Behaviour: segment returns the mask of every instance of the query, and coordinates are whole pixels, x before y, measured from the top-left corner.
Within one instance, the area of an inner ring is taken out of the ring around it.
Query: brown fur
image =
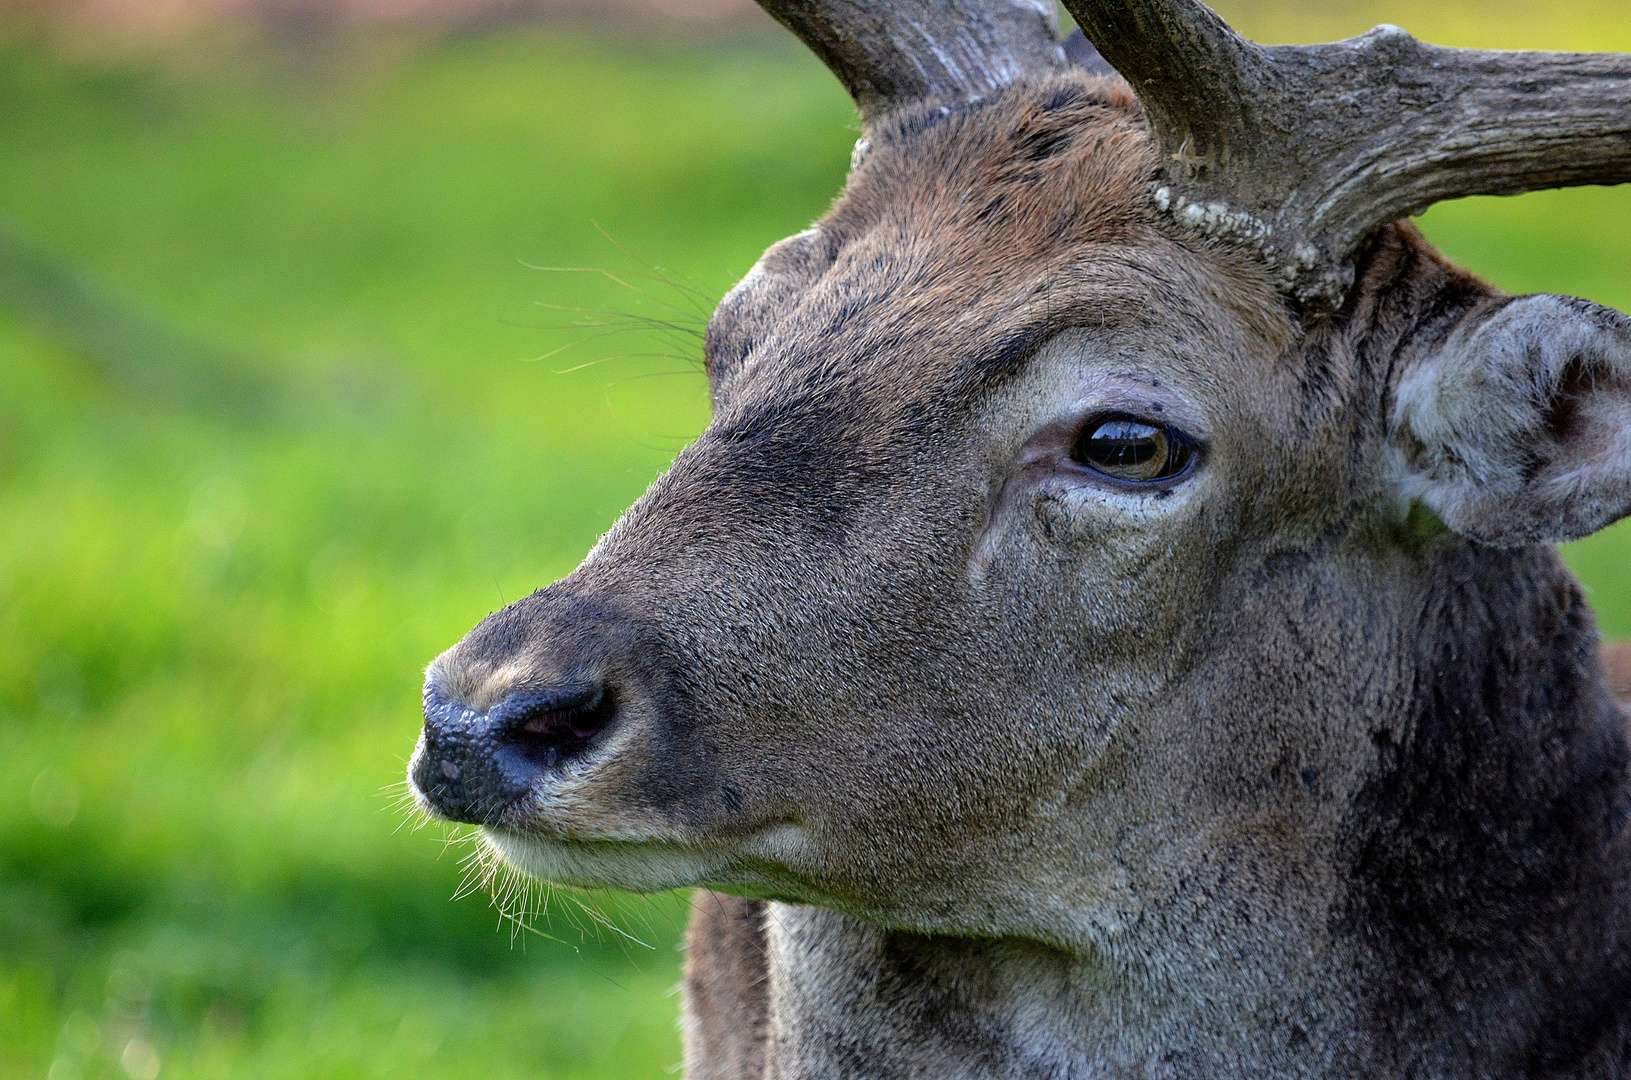
[[[1631,642],[1619,642],[1605,645],[1602,650],[1602,658],[1608,683],[1623,706],[1631,707]]]
[[[687,1076],[694,1080],[761,1076],[763,1072],[768,1031],[768,977],[763,903],[700,890],[692,896],[694,912],[688,931],[684,987],[687,1004]]]

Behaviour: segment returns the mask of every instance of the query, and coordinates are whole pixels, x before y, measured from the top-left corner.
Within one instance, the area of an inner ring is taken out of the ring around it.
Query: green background
[[[675,987],[686,898],[515,896],[508,923],[483,889],[454,902],[471,848],[461,832],[415,827],[398,804],[402,768],[414,741],[422,666],[488,612],[563,574],[707,419],[698,337],[712,303],[769,243],[817,218],[843,181],[855,114],[834,81],[788,39],[755,30],[539,27],[291,38],[204,33],[140,45],[14,21],[0,26],[0,1077],[662,1077],[679,1062]],[[1441,206],[1423,226],[1451,254],[1512,291],[1567,291],[1631,309],[1631,191],[1590,189]],[[1273,41],[1326,39],[1390,20],[1446,44],[1631,49],[1631,19],[1614,3],[1467,3],[1419,12],[1406,3],[1220,5],[1250,33]],[[1631,635],[1631,533],[1620,527],[1570,549],[1610,635]]]

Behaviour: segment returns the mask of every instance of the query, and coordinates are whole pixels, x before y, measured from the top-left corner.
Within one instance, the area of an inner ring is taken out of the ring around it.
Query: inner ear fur
[[[1403,498],[1426,505],[1452,530],[1482,542],[1502,546],[1575,539],[1590,534],[1631,513],[1631,319],[1617,311],[1579,298],[1534,294],[1474,310],[1436,344],[1424,347],[1404,368],[1395,387],[1388,434]]]

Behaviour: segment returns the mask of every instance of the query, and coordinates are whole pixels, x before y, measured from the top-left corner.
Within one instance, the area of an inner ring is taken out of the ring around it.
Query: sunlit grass
[[[327,42],[317,59],[242,45],[112,60],[17,40],[0,52],[0,219],[21,244],[71,274],[46,291],[0,293],[0,618],[0,1075],[138,1075],[158,1063],[164,1076],[659,1076],[679,1060],[673,987],[685,900],[581,900],[478,873],[456,903],[469,843],[405,824],[391,796],[415,737],[422,666],[485,613],[563,574],[706,418],[696,332],[713,301],[770,241],[817,216],[841,180],[851,135],[844,96],[797,50],[762,43],[630,50],[567,34],[515,31],[457,40]],[[242,367],[246,379],[198,391],[192,349]],[[618,278],[543,270],[539,267],[609,267]],[[275,409],[231,398],[265,386]]]

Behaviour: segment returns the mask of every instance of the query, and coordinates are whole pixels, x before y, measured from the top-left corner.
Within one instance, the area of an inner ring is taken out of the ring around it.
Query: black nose
[[[413,785],[440,815],[455,820],[487,825],[549,773],[584,752],[613,719],[615,708],[611,691],[600,680],[584,680],[543,688],[533,687],[516,691],[481,713],[445,696],[434,677],[425,687],[423,741],[412,768]]]

